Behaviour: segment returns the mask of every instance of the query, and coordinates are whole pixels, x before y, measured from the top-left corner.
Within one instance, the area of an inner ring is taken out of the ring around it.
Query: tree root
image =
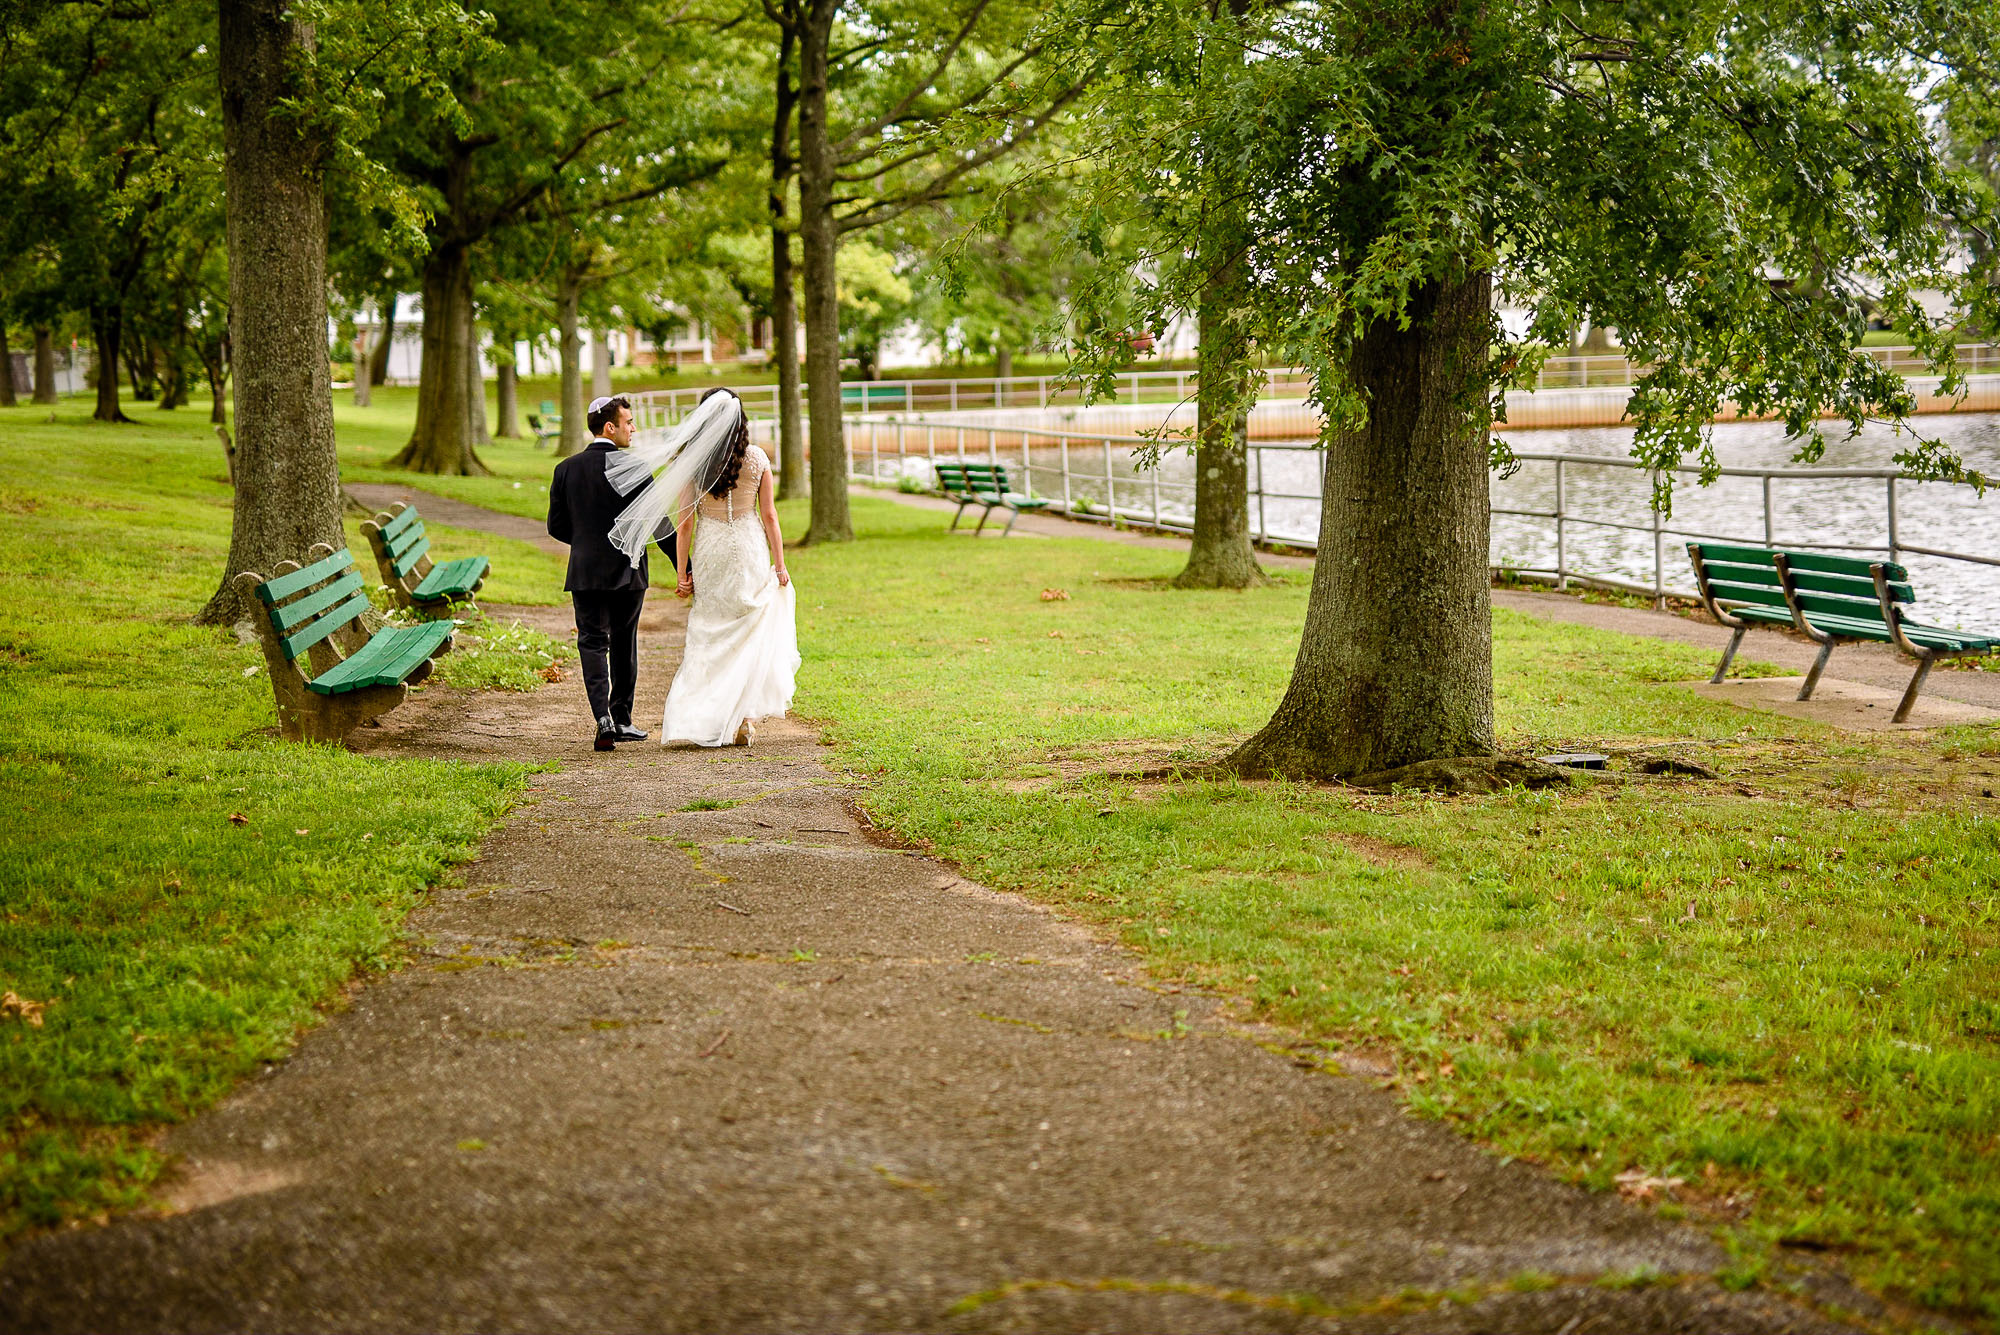
[[[1568,770],[1532,759],[1486,755],[1428,760],[1388,770],[1353,776],[1344,780],[1349,786],[1374,791],[1387,791],[1394,788],[1452,794],[1489,793],[1512,787],[1536,789],[1569,784],[1572,776]]]

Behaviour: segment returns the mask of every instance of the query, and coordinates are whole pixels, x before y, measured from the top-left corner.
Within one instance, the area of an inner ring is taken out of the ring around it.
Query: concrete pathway
[[[376,755],[554,762],[470,865],[409,921],[410,965],[356,990],[348,1006],[219,1107],[170,1132],[164,1147],[182,1160],[163,1211],[39,1237],[16,1247],[0,1270],[0,1331],[1198,1331],[1821,1332],[1846,1329],[1814,1308],[1767,1293],[1729,1293],[1712,1279],[1728,1260],[1704,1232],[1486,1154],[1358,1076],[1324,1070],[1286,1034],[1242,1024],[1219,999],[1151,980],[1137,957],[1029,903],[971,885],[950,867],[872,837],[808,727],[778,720],[747,750],[664,749],[650,743],[594,755],[581,691],[572,682],[525,695],[427,692],[355,741]],[[660,596],[644,619],[640,719],[657,721],[684,627],[682,607]],[[1820,1302],[1876,1310],[1829,1271],[1804,1273]],[[566,609],[489,609],[558,632]],[[1647,1268],[1661,1283],[1608,1284]]]

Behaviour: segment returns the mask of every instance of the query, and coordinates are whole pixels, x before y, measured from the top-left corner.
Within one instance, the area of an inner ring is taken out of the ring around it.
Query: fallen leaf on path
[[[732,1031],[728,1028],[724,1028],[719,1036],[709,1045],[698,1053],[698,1057],[705,1058],[710,1057],[720,1050],[730,1036]]]
[[[1677,1177],[1657,1177],[1635,1168],[1616,1175],[1614,1180],[1620,1195],[1632,1200],[1647,1201],[1658,1195],[1667,1194],[1684,1184],[1684,1179]]]
[[[240,826],[247,825],[249,818],[242,813],[238,812],[229,814],[228,820],[233,824]]]

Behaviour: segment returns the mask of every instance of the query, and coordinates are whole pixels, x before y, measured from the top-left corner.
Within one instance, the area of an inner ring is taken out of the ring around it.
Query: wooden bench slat
[[[399,557],[427,536],[424,525],[419,521],[406,526],[400,531],[386,540],[385,546],[391,557]]]
[[[1740,602],[1785,609],[1789,620],[1789,605],[1780,589],[1756,585],[1742,585],[1711,579],[1709,588],[1713,597],[1722,602]]]
[[[393,558],[391,565],[393,572],[399,579],[409,573],[429,550],[428,538],[419,536],[418,540],[405,549],[403,553]]]
[[[1872,605],[1878,599],[1872,578],[1858,578],[1795,570],[1793,577],[1794,586],[1803,590],[1868,600]],[[1912,587],[1909,583],[1891,581],[1888,586],[1893,599],[1898,602],[1913,602],[1915,598]]]
[[[448,598],[472,592],[483,579],[490,566],[489,558],[481,556],[460,559],[434,566],[413,592],[414,596],[431,599]]]
[[[451,637],[455,627],[449,622],[428,622],[413,626],[384,628],[344,661],[307,683],[308,689],[319,695],[339,695],[373,686],[395,685],[401,682],[442,643]]]
[[[1865,603],[1857,599],[1830,596],[1800,589],[1795,595],[1800,606],[1815,624],[1823,616],[1887,625],[1878,599],[1872,597]]]
[[[297,571],[264,582],[257,587],[258,596],[268,606],[275,605],[291,595],[333,576],[354,564],[352,555],[344,549]]]
[[[405,503],[402,508],[387,524],[382,526],[381,533],[384,538],[393,538],[419,520],[417,508],[414,504]]]
[[[270,609],[269,614],[272,624],[281,634],[290,632],[319,613],[363,590],[364,585],[360,572],[350,569],[330,583],[315,591],[281,606]]]
[[[1704,562],[1771,566],[1774,553],[1782,551],[1793,569],[1872,580],[1870,567],[1879,563],[1867,558],[1842,556],[1816,552],[1796,552],[1785,549],[1773,549],[1702,543],[1698,544]],[[1890,580],[1897,582],[1907,582],[1907,571],[1895,563],[1882,562]]]
[[[331,611],[295,633],[281,638],[281,647],[285,657],[294,660],[309,647],[325,639],[341,626],[370,610],[371,605],[365,593],[357,593]]]

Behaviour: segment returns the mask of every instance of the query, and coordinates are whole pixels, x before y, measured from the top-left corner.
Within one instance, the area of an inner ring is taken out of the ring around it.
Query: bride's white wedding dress
[[[693,592],[683,659],[668,694],[660,741],[685,741],[713,747],[731,744],[746,721],[783,714],[790,705],[801,660],[796,640],[794,588],[779,585],[757,503],[758,486],[770,468],[768,457],[754,444],[747,449],[735,487],[723,496],[700,496],[689,558]]]

